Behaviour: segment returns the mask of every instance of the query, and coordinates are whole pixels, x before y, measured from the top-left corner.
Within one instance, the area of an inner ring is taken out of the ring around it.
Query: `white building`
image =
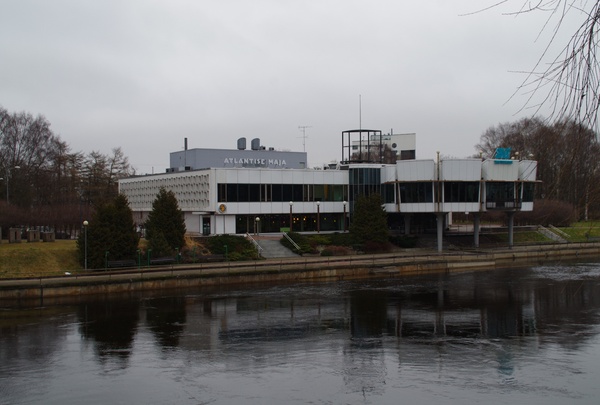
[[[446,226],[448,212],[468,212],[474,215],[475,243],[478,247],[479,214],[490,210],[506,212],[509,220],[510,242],[512,246],[512,219],[516,211],[532,211],[537,165],[535,161],[509,159],[456,159],[436,160],[398,160],[396,164],[346,162],[331,170],[267,167],[218,167],[202,168],[203,162],[196,162],[197,167],[188,165],[183,171],[172,167],[167,173],[127,178],[119,181],[119,190],[128,198],[137,224],[144,224],[160,189],[164,187],[174,193],[183,212],[188,232],[198,234],[242,234],[255,232],[314,231],[346,231],[351,220],[354,202],[361,195],[380,193],[391,227],[399,229],[407,234],[419,232],[425,229],[436,229],[438,234],[438,249],[441,250],[442,233]],[[248,159],[282,160],[286,152],[255,150],[256,155],[249,154]]]

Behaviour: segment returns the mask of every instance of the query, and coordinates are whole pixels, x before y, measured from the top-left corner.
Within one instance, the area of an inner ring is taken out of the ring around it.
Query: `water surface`
[[[311,284],[293,284],[198,290],[91,298],[53,303],[3,302],[0,311],[0,404],[7,404],[258,404],[443,404],[492,402],[498,404],[597,404],[600,397],[600,264],[594,263],[502,270],[459,275]]]

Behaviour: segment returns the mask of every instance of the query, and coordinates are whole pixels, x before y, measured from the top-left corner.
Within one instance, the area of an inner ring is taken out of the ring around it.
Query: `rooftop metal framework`
[[[341,164],[356,163],[382,163],[384,158],[384,145],[382,141],[382,130],[358,129],[342,131],[342,157]],[[353,143],[359,147],[353,151]]]

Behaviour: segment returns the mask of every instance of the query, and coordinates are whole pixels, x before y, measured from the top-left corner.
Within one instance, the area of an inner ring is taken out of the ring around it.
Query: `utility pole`
[[[307,137],[309,137],[306,134],[306,129],[309,128],[313,128],[310,126],[298,126],[298,129],[302,131],[303,135],[302,134],[303,142],[303,151],[306,152],[305,143]]]

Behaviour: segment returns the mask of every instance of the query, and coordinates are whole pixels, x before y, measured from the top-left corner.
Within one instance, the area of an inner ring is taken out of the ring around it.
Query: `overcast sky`
[[[547,16],[535,13],[517,17],[502,15],[519,7],[522,1],[468,16],[498,0],[220,0],[4,0],[0,17],[0,104],[10,112],[23,111],[46,116],[54,132],[70,145],[72,151],[110,153],[112,148],[120,146],[139,174],[164,171],[169,164],[169,152],[182,150],[186,137],[190,148],[235,148],[238,137],[260,138],[262,145],[278,149],[307,152],[310,167],[341,159],[341,131],[360,127],[398,133],[417,133],[417,159],[433,159],[437,150],[444,156],[465,157],[476,153],[474,146],[487,128],[530,115],[531,111],[518,112],[527,96],[510,97],[525,77],[512,71],[532,70],[550,36],[537,37]],[[308,126],[305,140],[298,126]],[[362,108],[359,120],[359,95]]]

